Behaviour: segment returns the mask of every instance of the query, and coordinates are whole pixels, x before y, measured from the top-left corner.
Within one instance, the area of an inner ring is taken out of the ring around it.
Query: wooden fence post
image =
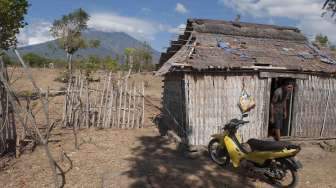
[[[142,82],[142,116],[141,127],[145,126],[144,125],[144,124],[145,111],[144,110],[145,106],[143,105],[145,105],[144,101],[145,99],[145,95],[144,82]]]

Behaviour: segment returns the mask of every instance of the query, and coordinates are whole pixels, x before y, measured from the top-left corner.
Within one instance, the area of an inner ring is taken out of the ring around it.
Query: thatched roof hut
[[[210,135],[219,131],[219,128],[233,118],[239,116],[240,111],[237,105],[239,96],[243,86],[255,98],[257,105],[250,113],[251,124],[241,129],[244,140],[253,137],[258,138],[267,137],[269,126],[269,109],[271,96],[280,79],[289,78],[295,82],[295,89],[289,102],[290,117],[286,121],[286,127],[282,135],[297,137],[336,137],[336,78],[336,62],[327,51],[321,50],[315,45],[311,44],[301,32],[296,27],[284,27],[280,26],[215,20],[189,19],[185,30],[176,41],[172,41],[166,53],[161,54],[160,67],[156,74],[164,76],[163,108],[167,116],[172,119],[175,125],[171,127],[190,145],[206,145]]]

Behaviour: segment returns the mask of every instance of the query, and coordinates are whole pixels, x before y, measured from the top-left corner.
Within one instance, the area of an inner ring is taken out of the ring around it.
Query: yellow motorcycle
[[[297,186],[298,181],[298,169],[302,168],[302,164],[294,156],[301,150],[300,146],[292,144],[288,142],[280,141],[270,141],[254,139],[250,139],[245,143],[241,143],[240,137],[237,133],[238,128],[250,122],[242,119],[247,116],[247,114],[243,114],[241,119],[232,119],[229,123],[225,125],[221,134],[212,135],[212,139],[209,141],[208,149],[211,159],[216,163],[224,167],[229,167],[231,163],[236,168],[241,167],[257,175],[261,175],[267,179],[273,184],[278,187],[285,187],[289,188]]]

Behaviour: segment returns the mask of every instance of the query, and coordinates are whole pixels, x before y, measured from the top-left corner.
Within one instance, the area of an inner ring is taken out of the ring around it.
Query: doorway
[[[283,95],[281,99],[276,102],[278,102],[282,101],[284,108],[283,107],[283,112],[287,111],[287,116],[282,119],[283,124],[280,130],[281,132],[281,136],[289,136],[291,135],[292,125],[292,113],[295,88],[295,79],[291,78],[278,77],[276,78],[272,78],[271,85],[270,105],[269,116],[269,120],[268,132],[270,137],[273,133],[273,128],[275,127],[274,123],[271,122],[272,112],[271,103],[272,105],[272,100],[274,100],[274,95],[275,91],[279,88],[282,90],[281,93]],[[287,92],[282,86],[288,84],[294,85],[292,91]],[[276,107],[279,107],[279,103],[278,106]]]

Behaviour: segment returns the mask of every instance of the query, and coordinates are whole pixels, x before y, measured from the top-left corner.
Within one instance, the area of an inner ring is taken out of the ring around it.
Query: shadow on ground
[[[127,171],[125,175],[126,175],[130,178],[135,180],[130,187],[134,188],[147,187],[161,188],[188,187],[219,187],[223,188],[228,187],[255,187],[250,178],[240,175],[242,173],[232,170],[228,171],[215,164],[206,157],[197,159],[190,159],[183,155],[180,147],[175,144],[170,143],[167,138],[159,136],[143,136],[139,138],[141,145],[133,149],[133,156],[127,159],[131,164],[131,170]]]

